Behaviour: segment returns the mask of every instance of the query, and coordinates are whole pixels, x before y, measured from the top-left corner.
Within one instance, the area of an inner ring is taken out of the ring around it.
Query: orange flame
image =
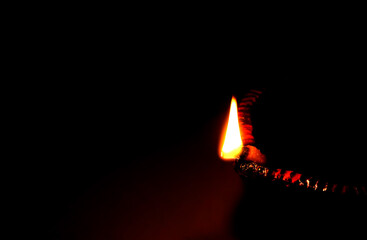
[[[236,159],[240,155],[242,150],[243,144],[241,137],[240,129],[239,124],[238,118],[237,103],[235,97],[232,97],[229,116],[228,121],[224,142],[221,149],[221,158],[226,161],[230,161]]]

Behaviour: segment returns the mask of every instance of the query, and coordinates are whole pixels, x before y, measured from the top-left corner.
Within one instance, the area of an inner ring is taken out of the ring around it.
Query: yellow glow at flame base
[[[242,142],[239,125],[237,109],[237,105],[236,98],[232,97],[230,110],[227,128],[225,136],[225,138],[221,151],[221,158],[225,160],[233,160],[237,158],[240,154],[242,150],[243,143]]]

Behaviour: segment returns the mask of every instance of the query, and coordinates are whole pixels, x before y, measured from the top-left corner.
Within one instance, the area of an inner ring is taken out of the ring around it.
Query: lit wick
[[[253,90],[243,98],[240,104],[240,117],[238,117],[238,111],[236,99],[232,97],[227,127],[221,151],[221,158],[225,161],[234,161],[234,169],[241,177],[260,177],[268,180],[271,182],[275,182],[282,186],[289,187],[293,187],[296,189],[305,189],[315,191],[357,195],[367,195],[366,186],[352,186],[336,184],[331,184],[327,181],[312,177],[308,177],[292,171],[280,169],[271,169],[265,166],[266,160],[266,156],[257,148],[253,146],[255,142],[252,133],[252,129],[250,109],[262,92]],[[244,136],[240,137],[242,133]]]

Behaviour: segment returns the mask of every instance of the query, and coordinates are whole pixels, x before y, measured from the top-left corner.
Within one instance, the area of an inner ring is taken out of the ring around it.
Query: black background
[[[269,164],[333,178],[339,181],[364,183],[365,89],[365,61],[358,31],[348,37],[353,40],[346,43],[340,40],[340,32],[306,31],[287,30],[289,37],[279,30],[266,29],[264,37],[219,25],[220,29],[201,26],[187,30],[175,24],[160,29],[148,23],[130,30],[122,29],[119,35],[112,28],[90,29],[75,27],[75,33],[69,35],[55,34],[41,47],[47,50],[33,55],[37,61],[22,72],[39,80],[17,85],[17,91],[28,94],[20,102],[20,117],[16,119],[16,141],[22,142],[19,157],[14,157],[19,178],[13,180],[17,185],[16,192],[21,194],[16,203],[26,217],[19,217],[30,233],[45,234],[51,239],[238,239],[256,231],[268,237],[274,233],[280,235],[295,232],[310,236],[321,229],[324,236],[337,235],[335,228],[342,229],[344,234],[360,234],[362,222],[356,221],[357,217],[366,217],[359,201],[341,198],[329,200],[322,197],[279,192],[254,183],[244,185],[232,169],[231,163],[222,162],[218,157],[218,146],[232,95],[240,96],[252,88],[266,88],[265,94],[254,121],[255,137],[260,147],[269,157]],[[331,222],[330,230],[322,228]]]

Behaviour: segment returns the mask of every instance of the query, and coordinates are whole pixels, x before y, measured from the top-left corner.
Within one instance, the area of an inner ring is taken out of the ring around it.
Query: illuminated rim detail
[[[328,192],[361,196],[367,196],[367,191],[365,186],[359,185],[346,185],[333,183],[333,184],[319,178],[305,176],[301,174],[289,170],[277,169],[273,170],[268,168],[265,166],[266,158],[255,146],[255,140],[252,133],[253,127],[252,128],[251,113],[252,107],[263,92],[258,90],[250,90],[240,102],[238,109],[238,115],[243,145],[242,153],[238,159],[237,158],[234,164],[234,168],[239,175],[243,177],[260,177],[271,181],[272,182],[276,182],[285,187],[293,187],[297,189],[306,189],[311,191]]]

